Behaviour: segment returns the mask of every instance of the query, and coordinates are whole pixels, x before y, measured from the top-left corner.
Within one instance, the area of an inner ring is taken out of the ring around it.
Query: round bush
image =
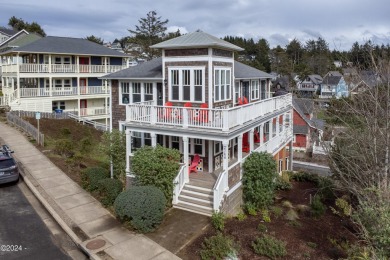
[[[107,179],[99,180],[98,183],[98,189],[101,199],[102,204],[106,206],[114,205],[113,204],[118,195],[122,192],[123,188],[123,185],[121,181],[117,179],[105,178]]]
[[[94,167],[92,168],[88,168],[83,172],[81,176],[82,178],[82,184],[83,188],[88,190],[89,191],[94,191],[98,189],[98,185],[99,181],[109,177],[109,173],[106,169],[99,167]]]
[[[161,190],[153,186],[134,186],[118,195],[114,203],[114,209],[118,217],[122,220],[129,220],[132,226],[136,229],[142,232],[150,232],[156,229],[163,219],[166,202],[164,194]]]

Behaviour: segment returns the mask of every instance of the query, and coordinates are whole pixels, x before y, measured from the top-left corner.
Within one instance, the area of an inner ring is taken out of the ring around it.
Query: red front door
[[[87,100],[80,100],[80,115],[83,116],[87,115]]]
[[[89,57],[81,57],[79,58],[80,70],[82,72],[89,72]]]
[[[87,94],[87,80],[84,78],[80,78],[79,87],[80,85],[80,93],[83,94]]]

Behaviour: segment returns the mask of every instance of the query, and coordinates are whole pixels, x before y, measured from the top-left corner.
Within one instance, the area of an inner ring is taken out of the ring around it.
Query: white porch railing
[[[95,107],[91,108],[81,108],[80,111],[80,116],[91,116],[102,115],[106,115],[108,114],[108,110],[104,107]]]
[[[213,209],[218,212],[226,192],[229,188],[228,183],[228,175],[226,170],[219,175],[217,180],[214,186],[213,191]]]
[[[260,145],[256,150],[255,148],[255,152],[262,152],[273,153],[275,149],[280,148],[280,146],[286,142],[290,138],[292,138],[292,127],[290,126],[291,127],[287,127],[281,131],[278,135],[278,133],[273,137],[272,138],[270,134],[268,140]]]
[[[19,72],[22,73],[110,73],[118,71],[127,68],[127,66],[117,65],[87,65],[65,64],[51,64],[53,65],[45,64],[37,64],[25,63],[19,65]],[[2,65],[2,73],[16,73],[18,68],[16,64],[9,65]]]
[[[169,125],[184,128],[190,127],[216,129],[218,130],[227,131],[232,128],[243,124],[249,121],[275,111],[291,106],[292,100],[291,94],[281,96],[272,98],[241,106],[225,109],[190,108],[184,107],[160,106],[147,105],[143,103],[130,104],[126,106],[126,118],[127,122],[137,122],[155,125]]]
[[[55,96],[59,96],[78,95],[78,87],[73,87],[59,88],[53,87],[51,92],[49,88],[22,88],[20,89],[21,97],[36,97]],[[88,95],[105,94],[109,93],[108,88],[101,86],[84,86],[80,87],[80,95]]]
[[[177,204],[179,196],[186,182],[186,180],[185,176],[186,172],[185,169],[186,169],[185,165],[182,165],[177,176],[176,177],[173,182],[174,186],[173,199],[173,204]],[[188,175],[188,172],[187,173]]]

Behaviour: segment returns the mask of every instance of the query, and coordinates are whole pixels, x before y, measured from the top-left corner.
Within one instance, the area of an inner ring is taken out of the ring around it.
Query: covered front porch
[[[198,207],[204,214],[208,214],[214,210],[219,211],[223,202],[228,192],[235,189],[241,185],[242,172],[241,167],[242,163],[251,152],[267,152],[273,154],[278,162],[279,171],[288,167],[286,160],[291,162],[292,158],[287,159],[285,147],[292,141],[292,133],[291,110],[280,114],[265,121],[261,122],[249,129],[244,130],[234,135],[216,138],[216,136],[205,137],[194,134],[188,134],[178,133],[175,135],[163,135],[157,130],[146,132],[142,135],[130,126],[126,126],[126,136],[128,151],[127,160],[127,171],[130,175],[130,163],[131,151],[137,146],[149,145],[153,146],[160,144],[166,147],[177,149],[182,153],[182,165],[178,174],[174,181],[175,185],[173,204],[181,206],[185,205],[189,205],[194,208]],[[196,165],[193,164],[195,160]]]

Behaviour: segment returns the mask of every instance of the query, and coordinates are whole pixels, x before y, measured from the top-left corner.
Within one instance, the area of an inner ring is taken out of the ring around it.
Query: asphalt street
[[[24,185],[21,179],[18,184],[9,185],[7,184],[0,185],[0,259],[38,259],[42,260],[49,259],[71,259],[68,255],[63,252],[56,244],[52,234],[27,199],[19,186]]]

